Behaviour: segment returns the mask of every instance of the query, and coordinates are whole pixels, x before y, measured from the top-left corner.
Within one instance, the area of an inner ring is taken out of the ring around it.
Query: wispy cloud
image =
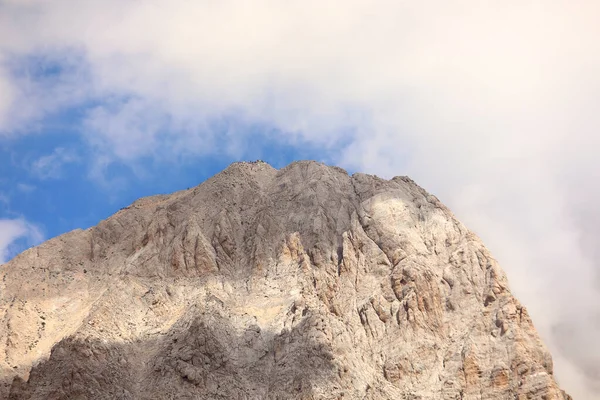
[[[30,193],[36,190],[36,188],[34,185],[23,183],[18,183],[16,186],[17,190],[24,193]]]
[[[74,151],[58,147],[50,154],[40,157],[31,164],[30,171],[33,176],[39,179],[45,180],[50,179],[58,179],[62,177],[63,173],[63,166],[70,163],[78,162],[81,160]],[[21,185],[21,189],[31,189],[31,187]]]
[[[87,64],[80,51],[59,45],[59,49],[42,51],[22,52],[7,46],[4,37],[0,39],[0,138],[42,131],[40,123],[43,118],[65,108],[77,105],[93,96],[90,83]],[[0,24],[3,24],[7,16],[5,9],[11,6],[7,4],[0,4]],[[8,34],[0,26],[1,35]]]
[[[3,205],[4,207],[8,207],[10,203],[10,199],[9,198],[6,194],[2,193],[0,193],[0,205]]]
[[[43,241],[44,237],[39,228],[35,225],[30,223],[23,219],[0,219],[0,265],[6,262],[19,251],[22,251],[24,248],[39,244]],[[20,239],[23,243],[17,243]]]
[[[44,116],[75,103],[87,109],[82,130],[95,153],[96,172],[115,161],[134,165],[145,157],[166,159],[237,148],[246,131],[240,128],[225,135],[214,129],[214,121],[233,114],[240,123],[277,128],[277,134],[265,133],[265,139],[319,145],[332,161],[387,176],[407,173],[445,200],[467,224],[483,237],[506,269],[516,294],[528,306],[540,331],[555,354],[558,377],[575,398],[597,398],[599,379],[585,372],[590,362],[600,365],[600,328],[587,322],[600,315],[600,271],[595,244],[600,240],[599,219],[600,183],[596,152],[600,145],[600,74],[600,25],[600,3],[592,1],[552,2],[391,1],[327,3],[315,0],[190,2],[181,0],[144,2],[115,0],[3,2],[0,6],[0,132],[16,134]],[[38,67],[28,74],[16,73],[27,69],[11,67],[13,60]],[[556,328],[567,323],[574,333],[566,335]]]

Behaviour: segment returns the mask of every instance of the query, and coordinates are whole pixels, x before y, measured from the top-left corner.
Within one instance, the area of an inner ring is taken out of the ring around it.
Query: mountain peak
[[[540,339],[524,307],[510,294],[505,274],[481,242],[436,199],[405,176],[388,180],[360,173],[349,176],[345,170],[313,161],[298,161],[278,170],[261,161],[236,163],[196,187],[176,193],[140,199],[89,230],[71,232],[29,250],[0,268],[0,383],[0,396],[16,399],[77,398],[266,398],[379,399],[404,398],[504,398],[567,399],[554,380],[551,357]]]

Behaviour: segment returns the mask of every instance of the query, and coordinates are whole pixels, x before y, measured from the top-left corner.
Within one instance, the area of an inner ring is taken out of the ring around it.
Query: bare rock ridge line
[[[525,308],[510,294],[505,274],[478,238],[462,225],[441,202],[404,176],[386,180],[366,174],[348,175],[343,169],[303,160],[278,170],[262,162],[234,164],[193,189],[141,199],[91,229],[70,232],[24,252],[0,268],[0,399],[556,399],[570,399],[554,380],[551,357],[539,337]]]

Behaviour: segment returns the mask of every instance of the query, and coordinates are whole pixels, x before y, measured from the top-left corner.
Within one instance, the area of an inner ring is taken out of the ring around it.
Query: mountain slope
[[[68,233],[27,251],[0,267],[0,376],[4,385],[0,394],[15,399],[153,399],[157,398],[244,399],[567,399],[552,376],[552,360],[534,328],[525,308],[510,294],[505,275],[477,237],[467,229],[437,200],[404,176],[387,181],[364,173],[349,176],[345,171],[313,162],[296,162],[281,170],[259,163],[237,163],[192,190],[142,199],[89,230]]]

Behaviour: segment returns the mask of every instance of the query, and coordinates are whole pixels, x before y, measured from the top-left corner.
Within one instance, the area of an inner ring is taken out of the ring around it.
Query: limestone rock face
[[[296,162],[280,170],[259,162],[237,163],[193,189],[139,200],[91,229],[68,233],[27,251],[0,268],[0,398],[23,399],[569,399],[554,380],[551,357],[536,332],[525,308],[510,294],[505,275],[479,239],[465,227],[438,200],[404,176],[388,180],[364,174],[348,175],[345,171],[313,162]]]

